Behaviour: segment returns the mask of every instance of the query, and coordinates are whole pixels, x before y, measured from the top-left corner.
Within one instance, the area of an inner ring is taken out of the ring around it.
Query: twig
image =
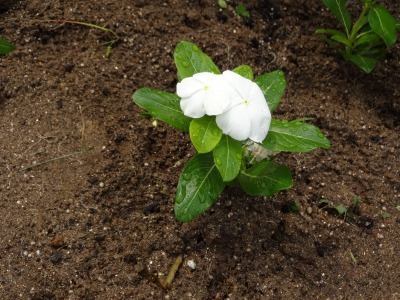
[[[172,282],[175,277],[175,275],[183,261],[183,256],[181,255],[179,255],[172,266],[164,282],[159,281],[164,288],[169,289],[172,287]]]
[[[101,30],[107,32],[109,32],[114,35],[115,39],[99,44],[96,48],[96,49],[99,47],[103,45],[107,45],[106,52],[106,58],[109,58],[111,51],[112,46],[117,42],[118,42],[120,38],[118,34],[112,30],[101,26],[89,23],[76,21],[66,20],[46,20],[49,22],[65,23],[82,25],[85,26]]]
[[[93,150],[94,147],[90,147],[90,148],[83,149],[79,151],[74,152],[67,154],[54,158],[37,163],[22,169],[22,171],[30,170],[30,169],[46,164],[50,163],[54,161],[60,160],[77,155],[82,154],[89,151]]]

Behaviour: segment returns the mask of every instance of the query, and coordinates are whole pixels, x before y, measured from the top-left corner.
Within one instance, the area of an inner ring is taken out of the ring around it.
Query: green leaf
[[[344,46],[352,47],[352,45],[350,41],[345,37],[344,37],[341,35],[334,35],[330,38],[333,40],[340,43],[346,45]]]
[[[337,30],[329,29],[317,29],[315,33],[320,34],[338,35],[340,35],[344,37],[345,38],[347,38],[347,36],[343,33]]]
[[[353,63],[363,70],[364,72],[369,73],[375,68],[377,62],[378,61],[372,58],[360,55],[351,55],[343,53],[344,54],[342,54],[345,59],[352,62]]]
[[[218,0],[218,4],[220,7],[225,9],[226,7],[227,9],[227,4],[225,0]]]
[[[355,48],[361,45],[368,47],[370,45],[375,45],[381,41],[381,40],[377,34],[373,32],[365,34],[362,35],[358,38],[357,39],[354,44],[354,48]]]
[[[211,153],[207,154],[197,154],[188,161],[183,170],[178,183],[175,201],[175,214],[178,221],[183,222],[187,222],[192,220],[199,215],[207,210],[215,201],[222,192],[224,188],[224,184],[212,157]]]
[[[395,27],[397,31],[400,31],[400,20],[397,20],[395,24]]]
[[[330,148],[330,144],[327,138],[322,134],[318,128],[310,124],[308,124],[298,121],[294,121],[290,122],[284,121],[272,120],[270,128],[266,138],[260,145],[271,151],[303,152],[308,152],[317,148],[323,148],[327,149]]]
[[[337,211],[339,215],[345,214],[347,212],[347,208],[342,204],[339,204],[339,205],[334,208],[337,210]]]
[[[274,195],[278,191],[288,189],[292,186],[292,179],[290,170],[286,166],[278,164],[272,161],[263,161],[250,168],[243,171],[239,174],[238,178],[240,185],[244,191],[248,194],[253,196],[257,195],[262,196],[270,196]]]
[[[366,15],[358,20],[357,21],[353,26],[352,31],[352,35],[355,34],[357,34],[360,30],[364,31],[369,29],[367,28],[370,26],[366,26],[368,23],[368,18]]]
[[[238,16],[245,17],[250,17],[250,14],[248,10],[242,5],[238,5],[236,8],[236,13]]]
[[[194,146],[199,153],[205,153],[209,152],[214,149],[219,142],[222,136],[222,131],[217,125],[215,121],[215,117],[205,115],[204,117],[196,119],[191,120],[189,131],[191,140]]]
[[[164,92],[157,91],[146,88],[143,88],[136,91],[132,96],[132,100],[140,107],[146,110],[150,113],[152,117],[156,118],[180,130],[185,131],[189,131],[189,125],[192,119],[184,115],[180,107],[180,98],[176,94]]]
[[[232,71],[250,80],[253,80],[254,78],[253,72],[250,66],[244,65],[240,65]]]
[[[14,45],[5,40],[0,38],[0,54],[4,55],[5,54],[9,53],[15,50],[16,49]]]
[[[284,93],[286,86],[286,82],[284,73],[280,70],[277,70],[270,73],[264,74],[257,78],[256,78],[255,82],[259,85],[265,97],[268,104],[269,110],[270,108],[271,113],[275,110]]]
[[[178,77],[181,79],[192,76],[196,73],[203,72],[211,72],[216,74],[220,74],[218,67],[214,64],[210,57],[203,53],[195,44],[184,41],[180,41],[176,47],[174,53],[174,59],[178,72]]]
[[[389,49],[395,43],[397,39],[396,30],[395,20],[386,8],[377,5],[372,7],[370,12],[368,16],[368,20],[371,27],[373,31],[383,38],[386,44]]]
[[[242,152],[243,148],[242,143],[224,134],[221,139],[217,146],[213,150],[213,155],[214,161],[222,177],[223,181],[227,182],[231,181],[236,178],[239,173],[241,166],[243,154]]]
[[[349,11],[345,8],[345,3],[346,5],[347,0],[323,0],[324,3],[328,8],[336,17],[341,24],[345,29],[347,36],[349,36],[349,33],[351,29],[351,19]]]

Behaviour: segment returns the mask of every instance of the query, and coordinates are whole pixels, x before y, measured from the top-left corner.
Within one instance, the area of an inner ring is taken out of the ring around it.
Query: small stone
[[[193,270],[196,269],[196,262],[195,264],[194,260],[190,260],[187,262],[187,266]]]

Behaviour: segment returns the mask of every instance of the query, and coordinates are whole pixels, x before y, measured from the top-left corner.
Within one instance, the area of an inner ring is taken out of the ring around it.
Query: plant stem
[[[360,15],[358,19],[354,25],[353,25],[351,33],[349,37],[348,38],[352,46],[352,47],[346,47],[346,52],[347,54],[351,54],[352,50],[353,50],[353,45],[355,41],[356,36],[358,32],[362,27],[360,24],[363,20],[365,16],[371,7],[371,4],[367,2],[366,2]]]
[[[120,38],[117,33],[110,29],[97,25],[90,23],[77,21],[63,20],[48,20],[48,21],[60,23],[65,23],[76,24],[85,26],[101,30],[105,32],[109,32],[114,35],[115,39],[112,40],[101,44],[99,46],[103,45],[107,45],[106,55],[107,59],[110,55],[111,49],[112,47]]]

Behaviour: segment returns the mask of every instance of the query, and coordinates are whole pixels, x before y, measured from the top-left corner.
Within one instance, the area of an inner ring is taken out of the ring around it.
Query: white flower
[[[232,103],[229,109],[216,117],[216,123],[222,130],[224,134],[226,134],[239,141],[243,141],[249,138],[255,142],[262,142],[265,138],[269,129],[271,121],[271,114],[262,91],[256,83],[237,74],[231,71],[225,71],[222,75],[225,80],[236,90],[232,99],[231,98]]]
[[[223,113],[226,109],[230,107],[232,98],[231,94],[234,92],[221,74],[219,75],[208,72],[195,73],[192,77],[185,78],[179,83],[177,85],[177,95],[182,98],[180,104],[181,109],[186,116],[194,118],[200,118],[206,114],[209,115],[218,115]]]

